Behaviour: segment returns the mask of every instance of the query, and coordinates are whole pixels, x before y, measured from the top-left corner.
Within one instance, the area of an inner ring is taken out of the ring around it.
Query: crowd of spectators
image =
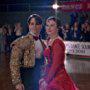
[[[22,23],[19,22],[15,23],[14,27],[13,28],[10,24],[6,24],[1,27],[0,28],[0,52],[9,52],[10,50],[10,45],[12,42],[13,41],[19,37],[22,36],[23,29],[21,24]]]
[[[73,41],[82,41],[89,42],[90,40],[90,24],[87,20],[85,23],[81,24],[80,25],[77,21],[75,22],[74,23],[71,27],[69,23],[68,25],[68,23],[61,27],[61,30],[59,31],[60,35],[64,40]]]
[[[59,31],[60,35],[64,40],[75,41],[81,41],[90,42],[90,25],[88,17],[88,15],[84,13],[80,18],[80,21],[78,18],[78,14],[74,15],[75,14],[71,15],[71,22],[70,23],[66,23],[63,27],[62,25],[61,28]]]
[[[60,29],[59,30],[59,34],[62,38],[63,40],[72,41],[77,41],[90,42],[90,25],[89,21],[88,16],[87,14],[83,14],[80,18],[80,20],[78,20],[78,16],[77,14],[73,14],[69,17],[71,17],[70,21],[72,22],[68,23],[64,24],[66,25],[61,25]],[[10,45],[12,42],[13,41],[18,38],[22,36],[23,30],[23,28],[20,22],[18,22],[14,24],[13,27],[9,24],[6,24],[1,27],[0,28],[0,52],[6,52],[10,51]],[[40,34],[41,34],[41,36],[44,40],[46,37],[45,28],[43,25],[43,27]]]

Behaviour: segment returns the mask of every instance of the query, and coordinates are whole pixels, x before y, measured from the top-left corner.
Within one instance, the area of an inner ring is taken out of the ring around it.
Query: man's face
[[[29,23],[29,30],[31,31],[35,34],[39,34],[42,27],[42,25],[37,25],[35,19],[36,18],[32,18]]]

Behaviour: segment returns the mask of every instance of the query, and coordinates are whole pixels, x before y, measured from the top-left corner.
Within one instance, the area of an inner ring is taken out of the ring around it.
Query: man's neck
[[[31,31],[29,33],[34,36],[38,36],[39,38],[39,34],[35,33]]]

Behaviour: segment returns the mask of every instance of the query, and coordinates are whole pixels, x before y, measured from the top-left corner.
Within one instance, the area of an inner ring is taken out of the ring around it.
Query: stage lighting
[[[52,5],[52,8],[56,10],[59,8],[59,4],[58,6],[56,2],[55,4]]]

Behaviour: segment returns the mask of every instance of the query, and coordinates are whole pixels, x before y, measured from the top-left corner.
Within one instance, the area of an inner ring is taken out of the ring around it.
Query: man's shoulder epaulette
[[[11,43],[11,47],[13,47],[15,45],[19,47],[22,47],[30,43],[30,41],[32,41],[33,40],[32,35],[28,35],[28,34],[25,36],[23,36],[17,39]]]

